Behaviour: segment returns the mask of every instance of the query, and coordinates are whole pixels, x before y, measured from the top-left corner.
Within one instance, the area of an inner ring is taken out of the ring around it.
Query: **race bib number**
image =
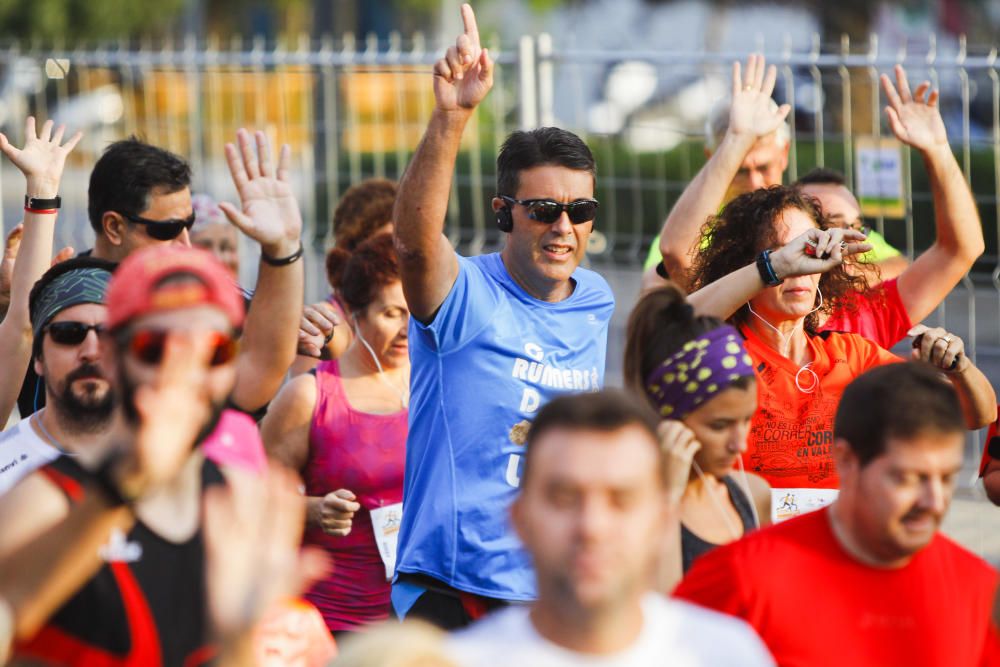
[[[395,571],[398,538],[401,522],[403,507],[402,503],[395,504],[371,509],[370,514],[375,538],[379,553],[385,567],[387,581],[391,581]]]
[[[772,523],[779,523],[799,515],[818,510],[832,503],[836,498],[839,492],[835,489],[793,488],[771,488],[771,515]]]

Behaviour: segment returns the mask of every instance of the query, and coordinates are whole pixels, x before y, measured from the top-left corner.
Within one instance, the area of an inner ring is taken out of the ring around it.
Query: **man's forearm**
[[[932,149],[921,152],[928,175],[935,207],[936,243],[966,264],[963,275],[975,260],[983,253],[985,248],[982,227],[975,201],[964,175],[948,144],[942,144]]]
[[[995,392],[991,384],[984,374],[974,365],[970,362],[963,370],[948,373],[947,376],[958,394],[969,430],[977,430],[990,424],[996,419],[997,409],[997,400]]]
[[[56,215],[29,213],[25,211],[24,228],[22,239],[11,277],[11,291],[9,303],[0,326],[0,358],[4,359],[7,377],[0,385],[0,428],[5,423],[15,404],[21,381],[30,361],[30,353],[33,339],[29,309],[29,295],[32,287],[48,268],[51,261]],[[41,185],[28,180],[27,191],[34,196],[54,197],[58,189],[58,184]]]
[[[443,235],[452,177],[463,132],[472,112],[468,110],[446,111],[434,110],[424,136],[400,182],[394,210],[394,238],[401,271],[404,293],[412,315],[421,322],[430,322],[453,284],[458,271],[458,265],[452,249]]]
[[[472,112],[466,110],[449,112],[434,110],[426,131],[405,172],[400,181],[393,216],[395,237],[404,261],[412,254],[417,255],[432,253],[438,246],[444,227],[453,175],[463,132]]]
[[[717,213],[728,189],[747,154],[753,145],[755,137],[727,133],[715,152],[684,191],[665,221],[660,238],[660,248],[671,278],[689,291],[690,283],[688,275],[691,254],[700,241],[702,226],[709,217]]]
[[[242,346],[238,363],[237,377],[231,401],[242,410],[253,412],[265,406],[275,396],[296,356],[298,329],[304,298],[304,261],[300,259],[286,266],[273,266],[261,260],[256,290],[250,306],[241,342]],[[288,248],[278,250],[287,255]]]

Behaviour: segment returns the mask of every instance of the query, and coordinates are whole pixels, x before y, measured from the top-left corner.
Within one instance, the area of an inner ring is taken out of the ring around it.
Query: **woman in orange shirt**
[[[855,334],[817,331],[820,320],[832,310],[853,307],[857,293],[865,291],[864,276],[851,275],[843,264],[871,249],[860,232],[828,226],[818,202],[789,187],[777,186],[745,194],[735,199],[706,224],[704,233],[710,238],[693,265],[695,293],[689,299],[699,313],[728,319],[742,333],[758,379],[758,410],[752,421],[744,462],[748,470],[758,473],[772,485],[772,517],[780,520],[831,502],[838,484],[832,460],[833,417],[843,389],[855,377],[869,368],[898,360],[894,354]],[[919,326],[912,331],[917,344],[914,355],[942,369],[961,397],[970,429],[987,425],[995,416],[996,397],[987,379],[968,359],[961,339],[945,331]]]

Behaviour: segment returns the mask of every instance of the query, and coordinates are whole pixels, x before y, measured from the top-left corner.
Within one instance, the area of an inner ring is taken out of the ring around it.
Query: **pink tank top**
[[[382,415],[356,411],[349,404],[340,379],[338,361],[329,360],[316,367],[317,399],[310,428],[310,451],[304,474],[306,491],[309,496],[322,496],[342,488],[353,492],[362,508],[354,517],[351,532],[345,537],[328,536],[317,528],[307,530],[304,543],[322,546],[334,560],[334,570],[331,576],[315,585],[305,597],[319,609],[331,631],[350,630],[388,618],[390,588],[375,540],[369,509],[402,502],[408,410]]]

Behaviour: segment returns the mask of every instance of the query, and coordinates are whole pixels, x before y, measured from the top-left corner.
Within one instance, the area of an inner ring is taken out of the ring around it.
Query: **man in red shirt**
[[[837,665],[868,666],[967,666],[1000,664],[1000,634],[992,611],[997,597],[998,574],[991,566],[937,532],[948,507],[962,462],[965,426],[959,401],[953,389],[933,369],[916,361],[879,367],[860,376],[845,389],[834,423],[834,457],[841,484],[840,495],[832,506],[785,522],[713,551],[699,560],[673,593],[677,596],[744,619],[756,629],[778,662],[785,667]]]

